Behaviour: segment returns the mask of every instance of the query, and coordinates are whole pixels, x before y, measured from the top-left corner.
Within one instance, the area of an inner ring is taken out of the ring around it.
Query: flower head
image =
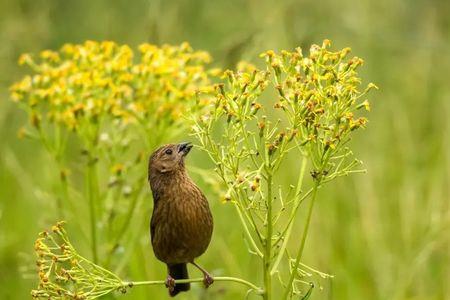
[[[35,251],[37,258],[36,264],[39,281],[38,287],[31,292],[32,298],[39,299],[72,299],[76,300],[85,299],[94,299],[111,292],[115,290],[126,291],[125,285],[122,280],[112,273],[86,259],[78,253],[71,243],[64,228],[64,222],[60,222],[53,226],[51,232],[45,231],[41,233],[35,243]]]
[[[194,50],[186,43],[179,46],[166,46],[159,47],[149,44],[139,45],[138,58],[134,59],[135,54],[131,48],[126,45],[120,45],[110,41],[99,42],[87,41],[83,44],[66,44],[59,51],[43,50],[36,59],[27,54],[20,57],[19,63],[30,67],[34,72],[11,86],[11,95],[14,101],[21,102],[30,107],[30,111],[41,119],[58,124],[74,131],[79,131],[80,127],[98,120],[111,118],[127,124],[140,122],[156,112],[168,119],[164,122],[172,123],[180,120],[180,112],[188,111],[193,107],[203,103],[197,101],[199,91],[212,91],[207,66],[211,59],[208,53]]]

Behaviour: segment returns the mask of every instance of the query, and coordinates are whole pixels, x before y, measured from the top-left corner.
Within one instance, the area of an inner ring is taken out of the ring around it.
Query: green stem
[[[258,287],[252,283],[243,279],[232,277],[214,277],[214,282],[226,281],[239,283],[244,285],[248,287],[257,292],[262,293],[262,288]],[[165,281],[161,280],[157,280],[155,281],[147,281],[127,282],[123,282],[121,286],[128,287],[147,285],[161,285],[165,284]],[[193,279],[189,279],[175,280],[175,283],[186,283],[203,282],[205,278],[191,278]]]
[[[139,243],[137,242],[141,236],[142,230],[147,226],[148,226],[146,218],[140,218],[131,226],[136,230],[132,230],[128,233],[126,242],[124,240],[124,245],[125,249],[129,249],[122,256],[121,254],[120,260],[115,264],[116,266],[114,270],[114,274],[119,274],[123,272],[123,270],[127,265],[129,261],[131,256],[135,255],[135,248],[139,246]],[[137,218],[132,218],[135,219]]]
[[[58,207],[59,211],[58,213],[60,220],[64,220],[63,203],[68,203],[69,201],[69,194],[68,177],[67,179],[68,174],[61,174],[65,171],[63,166],[62,163],[58,163],[60,174],[60,183],[61,193],[58,198]]]
[[[60,150],[58,149],[59,133],[55,134],[57,136],[55,145],[54,145],[49,141],[41,127],[38,127],[37,130],[39,135],[39,139],[44,146],[48,153],[56,163],[59,169],[60,172],[61,170],[61,159],[59,153]],[[63,200],[61,199],[62,195],[57,195],[56,200],[56,207],[55,209],[59,219],[64,219],[63,208]],[[64,189],[64,185],[62,188]],[[64,191],[61,192],[64,193]]]
[[[298,199],[293,208],[289,217],[289,222],[284,238],[281,248],[280,247],[279,252],[271,271],[271,276],[275,273],[281,260],[283,256],[288,243],[294,222],[294,220],[303,197],[300,197],[301,188],[303,184],[303,180],[306,168],[307,162],[307,156],[303,156],[299,177],[295,192],[294,197]]]
[[[264,281],[265,291],[263,297],[266,300],[270,300],[272,292],[272,286],[270,270],[271,263],[272,247],[273,224],[272,215],[272,174],[270,171],[267,176],[267,225],[266,223],[267,231],[265,241],[265,251],[263,259],[263,263]]]
[[[244,218],[238,203],[234,204],[234,205],[238,213],[240,221],[243,226],[248,239],[254,250],[258,256],[263,257],[263,255],[261,251],[254,240],[249,230],[246,222]]]
[[[292,284],[295,278],[300,262],[303,252],[308,232],[312,214],[313,209],[317,193],[317,190],[321,182],[315,179],[312,193],[312,197],[308,209],[307,216],[305,221],[303,233],[301,243],[290,276],[286,286],[286,289],[282,298],[283,299],[287,299],[292,290]]]
[[[97,250],[97,229],[96,231],[97,222],[96,207],[98,199],[98,180],[97,175],[96,164],[91,157],[87,164],[86,183],[88,196],[89,206],[90,220],[91,240],[92,238],[91,244],[92,254],[94,263],[97,263],[98,259]]]
[[[123,237],[129,228],[131,222],[135,213],[135,209],[139,200],[142,200],[143,198],[141,194],[142,189],[135,193],[130,205],[126,214],[125,221],[115,239],[115,242],[113,243],[109,253],[108,262],[110,260],[116,246],[120,244]]]
[[[236,204],[236,205],[240,205],[241,208],[242,206],[242,211],[247,219],[253,230],[256,234],[260,243],[263,244],[263,239],[261,235],[260,231],[256,224],[255,220],[252,213],[248,208],[250,204],[248,201],[249,196],[248,196],[247,192],[243,193],[245,192],[240,188],[239,187],[237,192],[236,192],[238,200]],[[244,207],[245,204],[247,208]]]

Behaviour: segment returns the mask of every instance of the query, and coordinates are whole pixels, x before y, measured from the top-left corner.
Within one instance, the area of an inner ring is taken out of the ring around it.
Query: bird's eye
[[[170,155],[173,153],[172,150],[173,149],[167,149],[166,151],[165,149],[165,154]]]

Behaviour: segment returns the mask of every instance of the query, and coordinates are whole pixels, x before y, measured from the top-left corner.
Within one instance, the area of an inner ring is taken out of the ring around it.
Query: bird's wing
[[[154,201],[153,200],[154,205],[153,206],[153,210],[150,225],[150,229],[151,239],[153,243],[153,241],[156,224],[155,212],[157,208],[159,200],[159,194],[156,192],[152,192]]]

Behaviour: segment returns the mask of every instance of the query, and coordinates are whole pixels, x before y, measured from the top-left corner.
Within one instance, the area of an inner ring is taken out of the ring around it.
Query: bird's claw
[[[213,285],[214,279],[211,275],[210,275],[206,273],[205,275],[204,273],[204,277],[203,281],[205,288],[208,288],[212,283]]]
[[[175,279],[173,278],[169,275],[168,275],[165,282],[165,286],[169,289],[170,292],[174,291],[175,283]]]

